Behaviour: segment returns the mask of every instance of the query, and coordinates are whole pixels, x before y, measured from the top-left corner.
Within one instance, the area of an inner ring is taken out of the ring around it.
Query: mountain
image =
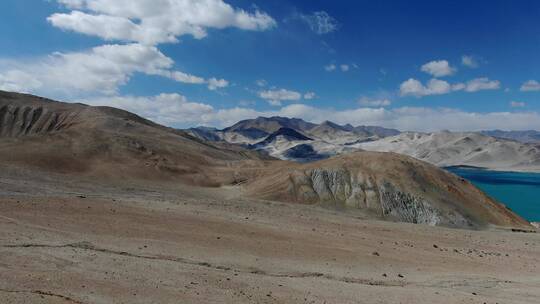
[[[238,133],[244,133],[247,131],[250,135],[253,131],[253,138],[259,138],[277,131],[281,128],[287,128],[296,130],[302,132],[312,128],[316,125],[314,124],[306,122],[300,119],[280,117],[277,116],[268,118],[264,117],[259,117],[255,119],[244,120],[237,123],[230,127],[223,129],[222,132],[227,133],[235,132]]]
[[[540,147],[532,144],[525,144],[510,140],[496,138],[478,133],[466,132],[461,133],[444,131],[433,133],[420,133],[410,132],[372,142],[360,143],[353,147],[370,151],[389,152],[394,152],[411,156],[439,166],[455,166],[464,165],[488,168],[498,170],[523,171],[540,171]]]
[[[194,128],[191,128],[185,131],[188,133],[192,136],[206,141],[220,141],[221,137],[217,135],[218,129],[209,127],[198,127]]]
[[[71,181],[84,178],[85,184],[106,183],[109,188],[124,188],[125,182],[136,181],[146,184],[174,185],[175,191],[186,185],[189,193],[204,193],[222,196],[221,192],[234,187],[235,197],[247,200],[260,199],[306,204],[329,205],[345,211],[354,210],[373,218],[465,228],[479,228],[491,225],[530,228],[529,224],[460,178],[436,167],[406,156],[389,153],[357,152],[307,164],[302,164],[266,158],[255,151],[222,142],[204,141],[185,132],[162,126],[120,109],[57,102],[29,95],[0,92],[0,173],[9,180],[11,172],[29,172],[29,179],[59,179],[59,185],[67,183],[75,188]],[[269,143],[282,140],[308,143],[316,146],[315,140],[293,129],[280,128],[266,138]],[[314,153],[307,146],[286,153]]]
[[[300,143],[308,141],[314,141],[310,138],[293,129],[283,127],[271,134],[266,137],[266,138],[255,144],[246,146],[250,149],[259,151],[264,153],[273,157],[280,158],[283,152]]]
[[[341,125],[328,121],[318,124],[307,123],[299,119],[291,119],[280,117],[264,118],[260,117],[252,120],[245,120],[223,130],[212,130],[208,134],[208,129],[194,130],[190,132],[193,136],[206,140],[217,140],[239,145],[263,152],[271,156],[284,160],[291,160],[303,163],[323,159],[342,154],[364,150],[369,151],[394,152],[411,156],[439,166],[472,166],[498,170],[540,172],[540,144],[534,141],[539,132],[533,131],[523,131],[509,132],[501,131],[469,132],[451,132],[447,131],[431,133],[411,132],[402,133],[397,130],[373,126],[363,126]],[[297,137],[282,137],[278,140],[264,140],[283,125],[291,126],[286,128],[309,138],[309,143]]]
[[[95,107],[79,104],[62,103],[29,95],[0,92],[0,162],[44,170],[71,174],[117,178],[174,179],[193,184],[215,185],[222,182],[219,175],[212,171],[213,168],[251,160],[263,159],[257,153],[224,143],[210,143],[193,137],[185,132],[162,126],[125,111],[108,107]]]
[[[317,160],[346,152],[357,151],[351,145],[368,141],[372,141],[389,136],[399,134],[398,130],[372,126],[359,126],[355,127],[349,124],[343,126],[329,121],[318,124],[309,123],[297,118],[273,117],[259,117],[255,119],[244,120],[222,130],[202,127],[185,130],[189,134],[202,140],[219,141],[242,145],[248,148],[265,152],[272,156],[285,160],[292,160],[302,162]],[[269,141],[265,139],[283,128],[291,130],[310,138],[311,142],[307,144],[297,136],[288,138],[282,137],[277,141]],[[296,145],[302,145],[296,149]]]
[[[481,133],[485,135],[503,139],[508,139],[513,140],[524,143],[535,143],[540,144],[540,131],[531,130],[525,131],[510,131],[494,130],[489,131],[482,131]]]
[[[361,132],[363,133],[375,135],[381,138],[398,135],[401,133],[399,130],[375,126],[359,126],[353,128],[354,133],[355,132]]]
[[[274,143],[279,140],[288,142],[293,141],[312,141],[312,139],[304,135],[293,129],[284,127],[271,134],[262,141],[256,144],[255,146],[265,146]]]
[[[372,134],[367,134],[361,133],[361,134],[354,132],[352,126],[345,127],[334,123],[329,121],[326,121],[322,123],[307,131],[309,135],[320,140],[330,143],[335,144],[342,144],[353,141],[357,140],[360,138],[364,138],[372,136]]]

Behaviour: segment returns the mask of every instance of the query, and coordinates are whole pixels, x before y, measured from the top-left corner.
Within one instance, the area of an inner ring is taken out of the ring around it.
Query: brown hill
[[[383,217],[405,222],[462,227],[479,227],[491,224],[502,226],[529,226],[529,224],[502,205],[494,201],[467,181],[437,167],[410,157],[393,153],[358,152],[304,165],[274,167],[272,172],[266,172],[264,176],[253,181],[246,186],[248,195],[263,199],[310,204],[323,204],[337,207],[367,210]]]
[[[184,132],[164,127],[125,111],[108,107],[95,107],[79,104],[61,103],[29,95],[0,92],[0,160],[4,163],[15,164],[59,172],[100,177],[127,178],[177,179],[197,185],[219,185],[222,181],[218,170],[210,170],[211,168],[243,166],[242,163],[259,160],[259,155],[231,145],[205,143],[190,136]]]

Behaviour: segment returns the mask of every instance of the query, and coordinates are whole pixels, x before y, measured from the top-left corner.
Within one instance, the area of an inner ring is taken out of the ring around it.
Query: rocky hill
[[[80,104],[62,103],[29,95],[0,92],[0,159],[3,163],[16,164],[47,170],[81,175],[104,176],[114,178],[127,177],[131,178],[178,179],[189,183],[215,185],[221,183],[220,174],[208,169],[253,160],[261,160],[260,154],[225,143],[201,141],[184,132],[162,126],[125,111],[107,107],[94,107]]]
[[[404,222],[474,228],[481,227],[489,224],[502,225],[527,225],[524,221],[503,206],[493,201],[467,181],[436,167],[409,157],[392,153],[357,152],[326,160],[297,166],[277,166],[264,177],[251,181],[247,186],[249,196],[271,200],[285,201],[306,204],[321,204],[343,209],[349,208],[368,211],[386,218]]]

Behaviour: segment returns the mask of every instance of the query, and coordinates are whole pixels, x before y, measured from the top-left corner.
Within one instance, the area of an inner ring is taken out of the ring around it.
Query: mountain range
[[[260,151],[270,156],[285,160],[308,162],[328,158],[336,155],[358,151],[394,152],[411,156],[438,166],[473,166],[496,170],[525,171],[536,172],[540,171],[540,143],[535,139],[540,133],[535,131],[511,131],[456,132],[444,131],[430,133],[414,132],[401,132],[397,130],[373,126],[363,126],[341,125],[328,121],[318,124],[307,122],[300,119],[292,119],[281,117],[260,117],[255,119],[243,120],[232,126],[221,130],[203,127],[186,130],[192,136],[205,140],[217,142],[222,141],[243,146],[248,149]]]
[[[317,125],[296,119],[262,118],[242,122],[225,130],[199,129],[200,133],[177,130],[162,126],[128,112],[119,109],[58,102],[29,95],[0,92],[0,164],[4,173],[17,169],[38,176],[58,174],[63,181],[82,178],[105,182],[109,185],[121,185],[128,181],[182,185],[205,189],[221,189],[225,187],[236,187],[239,197],[246,199],[257,199],[323,206],[366,213],[371,217],[396,221],[466,228],[478,228],[491,226],[530,227],[528,223],[499,203],[488,197],[468,182],[435,166],[408,156],[392,153],[354,151],[328,159],[302,164],[269,158],[260,150],[298,142],[303,144],[302,148],[292,147],[286,150],[289,155],[321,154],[326,148],[330,156],[332,146],[340,147],[342,152],[361,141],[387,140],[395,131],[381,128],[341,126],[327,122]],[[210,141],[206,138],[250,139],[243,146],[220,141]],[[349,137],[337,139],[334,144],[326,144],[334,133]],[[308,146],[315,147],[310,153]]]

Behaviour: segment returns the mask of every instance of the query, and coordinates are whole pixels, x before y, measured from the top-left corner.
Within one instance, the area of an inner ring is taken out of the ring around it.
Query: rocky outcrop
[[[378,184],[373,177],[360,172],[353,174],[345,168],[318,168],[313,170],[293,172],[290,176],[290,183],[288,189],[297,202],[319,203],[325,205],[330,205],[341,208],[363,209],[378,213],[385,218],[389,218],[404,222],[433,225],[472,226],[461,214],[455,212],[445,214],[436,208],[426,199],[398,189],[395,185],[389,182]]]
[[[69,112],[55,112],[42,107],[21,106],[11,105],[0,105],[0,137],[17,137],[29,135],[54,132],[68,128],[73,125],[77,115],[77,113]]]

